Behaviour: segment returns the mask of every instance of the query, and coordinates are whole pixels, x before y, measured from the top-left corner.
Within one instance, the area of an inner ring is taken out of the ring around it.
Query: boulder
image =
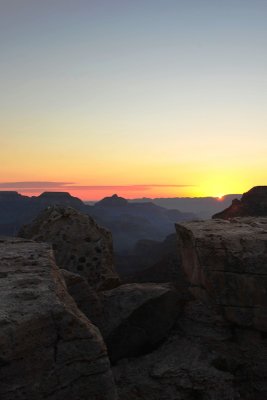
[[[267,218],[237,218],[229,221],[225,220],[213,220],[183,223],[176,226],[182,259],[182,266],[191,284],[191,290],[195,297],[214,305],[224,315],[227,320],[240,326],[254,328],[267,333]]]
[[[52,244],[56,260],[58,266],[80,275],[87,279],[90,286],[97,290],[112,288],[118,285],[120,281],[113,264],[113,250],[111,233],[97,224],[92,218],[70,207],[56,206],[51,206],[43,211],[31,224],[25,226],[19,231],[18,236],[40,242],[47,242]]]
[[[267,398],[267,378],[266,337],[263,337],[259,331],[254,331],[250,329],[234,327],[215,312],[213,308],[196,300],[191,300],[186,305],[181,313],[171,334],[160,346],[150,353],[139,357],[120,360],[113,368],[113,372],[120,400],[207,400],[262,400]]]
[[[101,292],[100,296],[103,306],[103,321],[98,325],[101,332],[107,345],[109,355],[112,363],[117,362],[120,358],[135,356],[149,352],[159,344],[168,334],[175,322],[180,311],[182,302],[181,297],[173,286],[166,284],[126,284],[112,290]]]
[[[59,269],[56,265],[49,245],[18,239],[12,239],[2,238],[0,242],[0,380],[0,400],[61,400],[65,399],[78,400],[116,400],[116,393],[104,342],[99,331],[85,316],[77,307],[67,290]]]

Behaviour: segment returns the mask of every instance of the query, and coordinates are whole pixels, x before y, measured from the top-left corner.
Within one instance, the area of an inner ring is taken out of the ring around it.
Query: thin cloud
[[[41,182],[35,181],[23,181],[19,182],[0,182],[0,188],[4,188],[9,189],[13,188],[28,189],[34,188],[35,189],[50,188],[54,188],[63,187],[66,185],[72,185],[75,183],[71,182],[55,182],[43,181],[45,182],[39,181]]]
[[[77,185],[73,182],[55,182],[43,181],[45,182],[37,181],[25,181],[21,182],[0,182],[0,189],[24,189],[28,191],[32,189],[39,190],[55,189],[62,190],[84,190],[93,191],[98,190],[102,191],[109,190],[142,191],[146,191],[150,190],[154,188],[173,188],[192,187],[196,185],[170,184],[146,184],[124,185]]]

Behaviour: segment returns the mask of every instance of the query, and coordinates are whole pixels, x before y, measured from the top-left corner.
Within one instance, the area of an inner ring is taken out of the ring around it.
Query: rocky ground
[[[184,274],[177,274],[180,282],[136,283],[121,284],[113,264],[111,236],[91,219],[73,210],[55,206],[41,215],[31,226],[24,228],[20,233],[28,239],[1,239],[0,246],[0,327],[0,400],[70,399],[111,400],[261,400],[267,399],[267,327],[266,323],[267,291],[267,218],[253,218],[190,222],[177,225],[177,246]],[[48,242],[51,244],[38,243],[29,239]],[[51,248],[54,248],[56,265]]]

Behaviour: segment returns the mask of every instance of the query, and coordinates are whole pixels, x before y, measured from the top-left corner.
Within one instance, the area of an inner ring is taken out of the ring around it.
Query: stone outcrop
[[[212,216],[213,219],[228,219],[236,217],[254,216],[267,216],[267,186],[256,186],[251,189],[247,192],[243,194],[241,200],[237,199],[233,199],[231,206],[220,212]]]
[[[194,314],[188,310],[180,315],[176,329],[170,337],[157,349],[151,353],[135,359],[122,360],[113,369],[114,376],[118,389],[120,399],[137,400],[190,400],[199,399],[226,400],[235,399],[234,376],[228,372],[215,367],[212,362],[220,357],[215,351],[216,347],[211,345],[212,340],[217,339],[217,346],[228,337],[228,331],[225,327],[218,328],[214,322],[209,320],[210,316],[202,316],[203,310],[197,309]],[[191,304],[191,308],[197,307]]]
[[[59,269],[56,265],[49,245],[37,243],[21,239],[4,239],[0,239],[0,396],[1,400],[61,400],[65,399],[78,400],[116,400],[116,394],[105,345],[97,328],[79,310],[67,290]]]
[[[151,352],[138,357],[121,360],[112,368],[120,399],[137,400],[219,400],[261,400],[267,398],[267,337],[266,333],[267,259],[267,218],[245,218],[228,221],[216,220],[185,223],[177,225],[178,240],[182,259],[182,264],[190,284],[189,288],[194,297],[187,298],[174,326],[165,341]]]
[[[68,291],[75,301],[80,310],[100,329],[108,348],[109,357],[113,363],[122,358],[132,356],[136,356],[150,351],[167,336],[170,330],[174,324],[184,302],[186,297],[183,292],[177,292],[176,288],[169,284],[162,285],[152,284],[126,284],[114,289],[97,293],[92,290],[84,278],[79,275],[62,270],[65,281],[67,285]]]
[[[193,400],[197,399],[206,400],[262,400],[266,398],[267,392],[267,369],[266,340],[259,332],[248,329],[234,329],[232,325],[216,314],[212,308],[196,300],[190,300],[177,320],[177,324],[172,333],[162,345],[151,353],[135,358],[121,360],[113,369],[114,376],[120,400],[126,399],[131,400]]]
[[[19,232],[19,236],[25,238],[32,239],[39,242],[47,242],[52,244],[57,264],[59,267],[81,275],[86,279],[91,287],[97,290],[109,289],[118,285],[120,281],[113,264],[113,256],[112,237],[109,231],[101,227],[89,216],[81,213],[71,207],[52,206],[43,211],[32,223],[23,227]]]
[[[130,283],[113,288],[106,276],[114,272],[112,262],[99,265],[94,258],[96,253],[112,261],[111,242],[93,221],[69,208],[53,207],[48,210],[25,231],[25,236],[52,243],[61,263],[61,270],[55,265],[49,245],[23,240],[3,240],[0,244],[0,332],[0,398],[4,400],[66,400],[112,400],[116,398],[114,379],[119,400],[264,400],[267,396],[267,218],[238,218],[223,220],[185,222],[176,226],[179,252],[176,271],[173,263],[168,266],[169,255],[173,253],[173,237],[157,249],[157,242],[146,243],[142,253],[151,264],[145,279],[174,279],[173,283]],[[107,250],[97,251],[95,238],[100,236]],[[66,267],[64,260],[73,260],[74,253],[78,262]],[[77,265],[91,266],[93,261],[94,270],[80,270]],[[107,353],[112,363],[112,378]],[[88,259],[82,262],[80,253]],[[179,271],[181,264],[185,274]],[[164,263],[167,271],[164,278]]]
[[[185,223],[176,225],[182,257],[182,265],[191,284],[191,290],[197,298],[212,304],[217,307],[227,320],[240,326],[255,328],[261,331],[267,332],[267,218],[241,218],[228,221],[218,220]]]
[[[174,324],[181,309],[182,300],[175,288],[170,285],[162,285],[148,284],[126,284],[112,290],[102,292],[100,296],[103,306],[103,322],[98,326],[106,342],[110,358],[113,363],[122,358],[136,356],[150,351],[158,345],[168,334]]]

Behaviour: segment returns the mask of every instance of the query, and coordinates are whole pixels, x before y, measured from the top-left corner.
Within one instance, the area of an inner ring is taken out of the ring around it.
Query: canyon
[[[48,206],[33,222],[18,231],[19,237],[0,237],[0,298],[0,400],[59,400],[67,398],[74,400],[200,400],[263,400],[267,395],[267,215],[178,222],[175,226],[176,232],[162,242],[141,242],[139,254],[146,254],[150,268],[137,271],[123,280],[116,268],[111,234],[91,217],[69,206]]]

